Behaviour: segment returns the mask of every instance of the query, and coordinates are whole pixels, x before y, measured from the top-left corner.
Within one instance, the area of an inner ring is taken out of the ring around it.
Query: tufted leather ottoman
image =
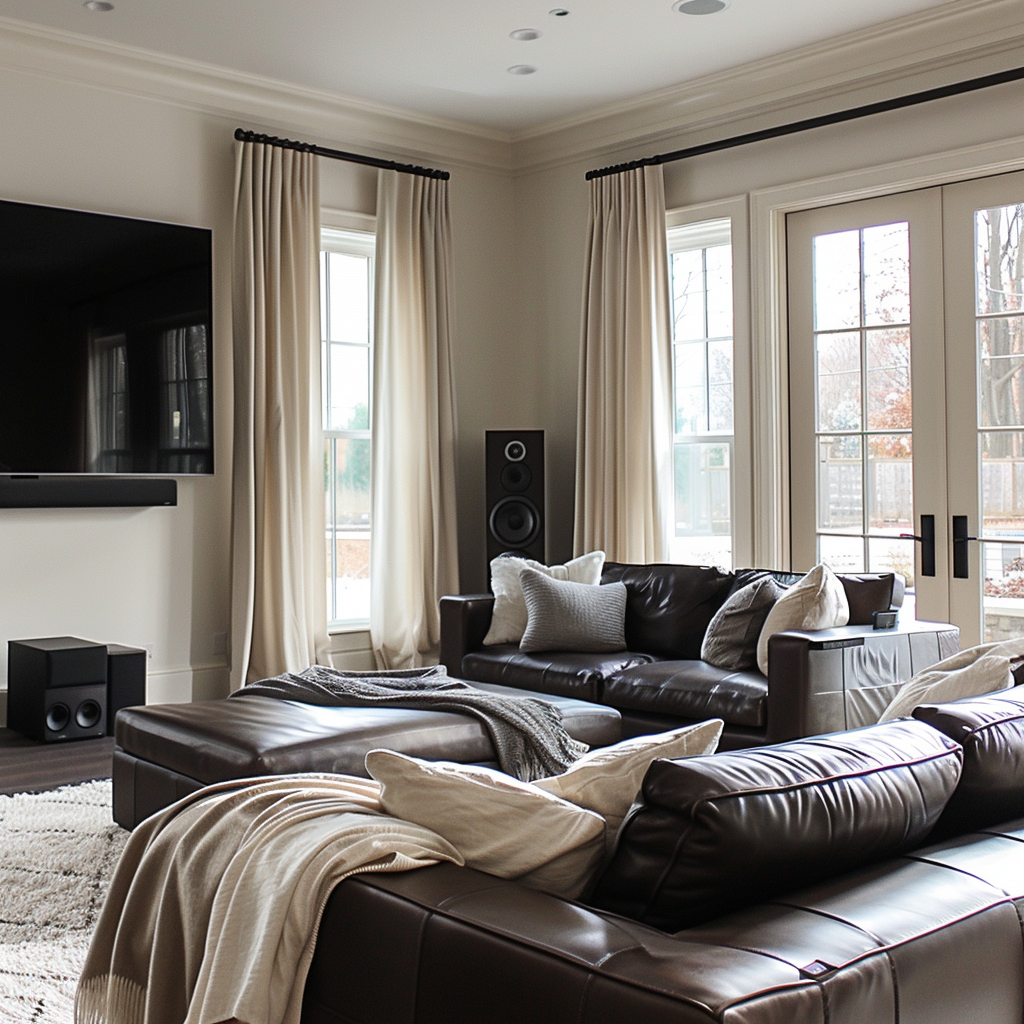
[[[384,747],[421,758],[469,763],[494,763],[495,753],[487,730],[476,717],[466,714],[385,707],[365,708],[328,708],[256,696],[240,696],[225,700],[134,707],[121,710],[116,719],[113,767],[113,818],[128,830],[153,813],[203,786],[224,780],[274,774],[321,771],[365,776],[364,759],[370,749]],[[475,684],[482,690],[518,696],[537,696],[560,707],[568,733],[595,748],[621,739],[621,718],[615,709],[567,697],[542,695],[499,685]]]

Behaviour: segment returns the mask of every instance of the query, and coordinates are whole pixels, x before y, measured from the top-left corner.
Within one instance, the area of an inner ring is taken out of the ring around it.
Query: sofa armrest
[[[769,638],[767,742],[773,743],[873,724],[891,701],[902,684],[921,671],[959,650],[959,628],[951,624],[908,620],[889,630],[873,630],[870,626],[856,625],[818,631],[785,631]]]
[[[454,595],[441,597],[439,605],[441,632],[440,661],[452,676],[459,676],[463,659],[465,655],[481,648],[489,627],[494,603],[494,596],[490,594]]]

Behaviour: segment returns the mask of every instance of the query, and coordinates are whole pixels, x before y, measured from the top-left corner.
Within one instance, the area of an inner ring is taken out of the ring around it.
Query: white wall
[[[0,510],[0,618],[3,639],[64,635],[150,648],[149,699],[180,700],[218,690],[224,676],[224,653],[215,653],[215,635],[228,631],[228,502],[230,475],[230,338],[228,261],[231,215],[231,141],[225,125],[176,107],[0,68],[0,132],[7,141],[0,151],[0,197],[196,225],[213,228],[215,269],[214,372],[217,388],[215,400],[215,476],[178,479],[178,507],[122,510],[91,509]],[[0,647],[0,679],[6,681],[6,646]]]
[[[254,87],[249,115],[246,94],[235,80],[229,97],[161,99],[161,87],[119,66],[109,79],[90,57],[84,71],[69,60],[69,78],[46,68],[52,55],[25,52],[26,71],[10,59],[11,41],[0,40],[0,198],[206,226],[214,231],[215,475],[202,478],[178,478],[178,507],[134,510],[0,510],[0,688],[6,686],[6,639],[67,635],[150,648],[149,701],[202,699],[226,694],[228,674],[223,644],[229,625],[231,430],[230,252],[233,190],[233,129],[239,125],[300,137],[358,151],[362,142],[326,132],[324,126],[345,124],[344,109],[310,101],[308,110],[296,101],[296,123],[267,122],[268,99]],[[461,554],[470,586],[484,585],[482,435],[496,417],[514,419],[522,404],[502,376],[517,360],[511,323],[513,262],[511,174],[461,165],[444,151],[454,134],[437,131],[441,152],[416,152],[416,162],[451,168],[456,300],[456,363]],[[322,162],[322,200],[325,206],[373,213],[376,173],[351,163]],[[358,661],[361,643],[343,637],[338,644]],[[380,117],[378,135],[386,141],[392,119]],[[0,725],[6,718],[0,692]]]

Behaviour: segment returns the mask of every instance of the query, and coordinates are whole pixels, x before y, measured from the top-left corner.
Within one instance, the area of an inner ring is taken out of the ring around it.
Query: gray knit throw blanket
[[[448,677],[443,667],[383,672],[347,673],[320,666],[313,666],[298,673],[288,673],[246,685],[231,696],[255,695],[289,700],[321,706],[385,706],[466,713],[476,716],[489,731],[501,770],[524,782],[559,774],[588,749],[587,745],[573,739],[565,730],[558,706],[538,698],[507,696],[480,690],[465,682]]]

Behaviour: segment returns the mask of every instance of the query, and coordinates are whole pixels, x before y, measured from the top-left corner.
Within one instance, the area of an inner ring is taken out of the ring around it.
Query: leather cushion
[[[611,706],[625,710],[648,711],[684,719],[697,720],[718,717],[729,724],[764,729],[767,719],[767,679],[756,670],[734,671],[714,667],[702,661],[684,661],[672,660],[644,664],[624,669],[604,681],[603,698]]]
[[[914,709],[913,715],[963,746],[963,770],[960,781],[935,828],[933,839],[956,835],[1024,816],[1024,692],[1016,693],[1016,689],[993,696],[977,697],[949,703],[921,705]]]
[[[606,562],[601,583],[624,582],[628,591],[625,622],[626,645],[630,650],[641,651],[664,658],[699,659],[704,636],[711,619],[731,591],[734,581],[734,574],[712,567],[671,564],[638,565]]]
[[[604,680],[627,667],[651,662],[650,656],[626,651],[607,653],[549,652],[524,652],[512,645],[500,645],[469,653],[463,658],[462,672],[469,679],[486,683],[507,685],[546,694],[556,694],[588,701],[602,701]]]
[[[960,778],[961,748],[946,736],[911,719],[757,749],[675,761],[656,760],[647,772],[638,801],[624,822],[615,854],[595,887],[591,903],[669,932],[681,929],[810,883],[913,848],[930,832]]]

